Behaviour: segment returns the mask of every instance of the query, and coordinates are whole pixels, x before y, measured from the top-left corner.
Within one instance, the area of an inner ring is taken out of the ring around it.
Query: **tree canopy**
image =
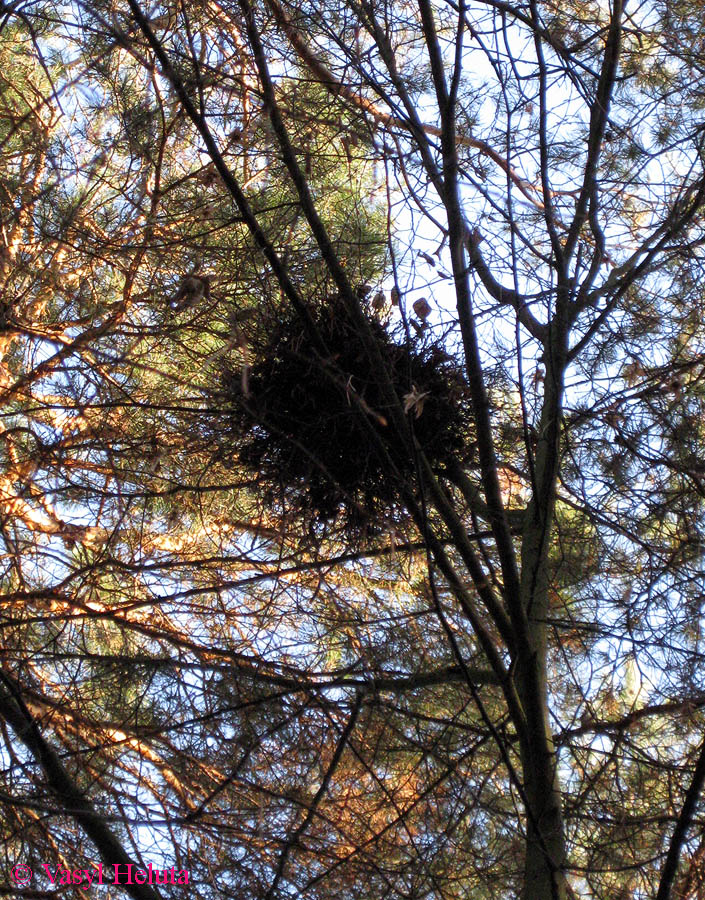
[[[703,642],[705,490],[705,297],[701,286],[705,216],[705,6],[696,2],[440,0],[194,0],[190,3],[16,1],[0,8],[0,526],[1,534],[0,795],[4,893],[16,891],[12,866],[26,863],[36,874],[26,896],[85,895],[85,885],[53,886],[44,869],[127,865],[188,870],[190,884],[91,886],[107,896],[281,898],[697,900],[705,897],[705,707]]]

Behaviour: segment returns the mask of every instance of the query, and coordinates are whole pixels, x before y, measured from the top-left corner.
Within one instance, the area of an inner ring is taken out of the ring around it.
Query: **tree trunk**
[[[526,617],[526,639],[519,645],[515,679],[525,718],[521,751],[526,810],[526,844],[525,877],[522,900],[564,900],[569,893],[565,873],[566,850],[557,758],[550,725],[547,676],[547,619],[549,612],[549,548],[555,509],[564,377],[567,353],[566,328],[561,315],[548,355],[546,386],[535,463],[535,480],[533,497],[527,509],[522,541],[521,576],[521,604]]]
[[[525,876],[522,900],[563,900],[568,896],[564,869],[566,853],[562,806],[557,773],[557,758],[549,728],[547,695],[542,661],[537,653],[518,677],[524,685],[518,684],[518,692],[527,715],[527,737],[521,752],[526,810]],[[537,682],[544,690],[537,696]],[[534,668],[533,674],[526,671],[529,666]]]

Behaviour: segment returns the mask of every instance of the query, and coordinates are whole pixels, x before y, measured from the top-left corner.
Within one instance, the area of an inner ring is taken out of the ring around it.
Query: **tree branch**
[[[662,872],[655,900],[669,900],[674,880],[677,872],[679,861],[694,814],[696,805],[705,781],[705,740],[703,740],[691,783],[688,789],[684,803],[673,833]]]
[[[66,770],[56,752],[44,738],[34,718],[23,701],[18,685],[9,675],[0,672],[0,715],[10,726],[40,766],[50,787],[60,801],[64,812],[74,817],[97,848],[106,865],[136,865],[134,860],[128,855],[122,844],[109,828],[102,817]],[[160,900],[160,894],[147,884],[125,883],[125,889],[134,900]]]

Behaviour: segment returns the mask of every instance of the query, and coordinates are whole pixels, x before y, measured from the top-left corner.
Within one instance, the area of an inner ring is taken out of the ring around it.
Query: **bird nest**
[[[348,539],[393,527],[404,516],[403,489],[420,489],[418,459],[411,433],[435,471],[442,471],[470,445],[465,381],[455,361],[437,344],[416,336],[393,335],[372,316],[364,323],[355,322],[340,301],[333,302],[315,312],[308,327],[299,316],[289,315],[269,325],[267,336],[254,351],[256,360],[246,374],[233,364],[224,367],[218,406],[222,414],[219,440],[223,456],[255,474],[266,501],[279,515],[300,517],[317,533],[320,526],[343,533]],[[407,427],[397,427],[400,409],[406,413]],[[377,364],[369,357],[370,342],[377,346]]]

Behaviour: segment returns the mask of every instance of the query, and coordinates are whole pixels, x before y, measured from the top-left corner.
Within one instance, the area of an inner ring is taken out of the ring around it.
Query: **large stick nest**
[[[241,369],[231,365],[224,369],[221,402],[228,428],[219,436],[223,455],[256,474],[266,500],[282,515],[298,514],[313,528],[324,524],[354,538],[373,530],[389,528],[403,516],[402,485],[419,491],[418,457],[408,436],[411,431],[435,472],[442,472],[452,461],[457,462],[471,444],[466,384],[456,362],[437,344],[401,335],[393,336],[374,317],[366,321],[366,334],[337,298],[313,313],[313,329],[293,314],[271,324],[267,338],[260,341],[248,379],[243,379]],[[406,407],[409,429],[396,429],[385,379],[392,389],[395,407]],[[376,344],[383,361],[383,370],[369,357],[370,340]]]

